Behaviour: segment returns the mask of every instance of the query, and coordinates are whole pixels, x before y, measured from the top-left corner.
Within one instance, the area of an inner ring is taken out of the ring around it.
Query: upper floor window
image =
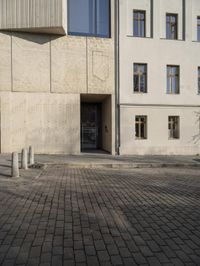
[[[169,39],[174,39],[174,40],[178,39],[178,15],[176,14],[167,14],[166,17],[166,38]]]
[[[200,94],[200,67],[198,67],[198,94]]]
[[[198,17],[197,18],[197,40],[200,41],[200,16]]]
[[[134,10],[133,13],[133,35],[137,37],[145,37],[146,35],[145,30],[146,32],[145,27],[145,22],[146,18],[145,20],[146,14],[145,16],[145,11],[138,10]]]
[[[167,93],[170,94],[179,94],[179,66],[172,66],[168,65],[167,68]]]
[[[147,91],[147,65],[145,64],[134,64],[134,92],[142,93],[146,93]]]
[[[169,139],[179,139],[179,134],[180,136],[179,129],[179,117],[177,116],[169,116],[168,119],[168,125],[169,135]]]
[[[101,37],[105,37],[110,38],[110,0],[68,0],[68,33],[74,35],[92,36]]]
[[[147,139],[147,116],[135,116],[135,135],[136,139]]]

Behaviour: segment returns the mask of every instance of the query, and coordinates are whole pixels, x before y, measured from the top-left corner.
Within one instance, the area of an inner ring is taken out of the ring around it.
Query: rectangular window
[[[200,94],[200,67],[198,67],[198,94]]]
[[[169,116],[168,119],[168,125],[169,135],[169,139],[179,139],[180,136],[178,135],[180,135],[179,130],[179,117],[177,116]]]
[[[168,65],[167,68],[167,94],[179,94],[179,66],[172,66]]]
[[[137,37],[144,37],[146,36],[145,21],[146,19],[145,18],[146,14],[145,16],[145,11],[135,10],[133,12],[133,35]]]
[[[138,139],[147,139],[147,116],[135,116],[135,138]]]
[[[94,36],[99,37],[105,37],[110,38],[110,0],[68,0],[68,33],[72,35]]]
[[[168,39],[172,39],[177,40],[178,38],[178,15],[176,14],[167,14],[166,17],[166,38]]]
[[[147,64],[134,64],[134,92],[143,93],[147,93]]]
[[[200,41],[200,16],[198,17],[197,18],[197,40]]]

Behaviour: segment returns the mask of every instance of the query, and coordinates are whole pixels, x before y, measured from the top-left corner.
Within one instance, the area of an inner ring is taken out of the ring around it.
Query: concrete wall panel
[[[101,93],[105,94],[114,93],[114,44],[112,39],[104,39],[92,38],[88,38],[87,43],[88,41],[88,92],[98,94],[96,93]]]
[[[36,98],[34,93],[1,93],[1,104],[2,132],[1,141],[2,145],[1,150],[3,152],[8,152],[19,151],[24,147],[28,147],[29,145],[33,145],[37,153],[64,153],[68,154],[80,152],[80,99],[79,95],[69,95],[38,93]]]
[[[13,72],[13,91],[39,92],[49,92],[50,90],[50,37],[43,35],[16,34],[12,38],[12,46],[13,52],[12,50]]]
[[[63,16],[66,16],[66,13],[63,14],[63,8],[62,10],[63,3],[67,3],[63,0],[0,0],[0,29],[5,29],[9,30],[9,29],[21,31],[21,30],[26,29],[26,31],[30,31],[34,28],[39,30],[41,28],[46,28],[50,29],[57,28],[58,33],[64,33]]]
[[[0,91],[10,91],[11,89],[11,39],[10,34],[4,33],[0,33]]]
[[[111,96],[109,96],[105,98],[105,99],[102,103],[102,148],[107,151],[111,153],[112,153],[112,130],[114,130],[114,128],[112,128],[112,111],[111,100]]]
[[[77,37],[65,36],[67,37],[57,38],[53,39],[51,43],[51,66],[52,88],[52,92],[71,93],[83,93],[87,92],[87,81],[86,58],[86,37]]]

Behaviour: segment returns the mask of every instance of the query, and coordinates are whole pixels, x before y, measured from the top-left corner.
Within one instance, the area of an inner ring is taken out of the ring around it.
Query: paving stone
[[[165,265],[200,265],[200,215],[199,211],[200,199],[200,184],[199,173],[194,169],[137,169],[117,171],[110,169],[68,168],[64,165],[53,166],[49,165],[41,174],[39,178],[23,178],[17,181],[0,179],[0,265],[28,265],[32,266],[61,265],[98,265],[102,266],[117,265]]]
[[[111,261],[113,265],[123,265],[123,263],[122,258],[118,255],[115,255],[111,256]]]

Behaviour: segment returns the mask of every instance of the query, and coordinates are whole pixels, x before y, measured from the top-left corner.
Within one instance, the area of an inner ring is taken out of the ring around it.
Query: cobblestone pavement
[[[69,169],[64,166],[48,166],[37,179],[16,179],[0,178],[0,265],[56,265],[92,265],[154,265],[200,265],[200,179],[199,170],[195,169],[139,169],[119,171],[106,169],[83,169],[73,168]]]

